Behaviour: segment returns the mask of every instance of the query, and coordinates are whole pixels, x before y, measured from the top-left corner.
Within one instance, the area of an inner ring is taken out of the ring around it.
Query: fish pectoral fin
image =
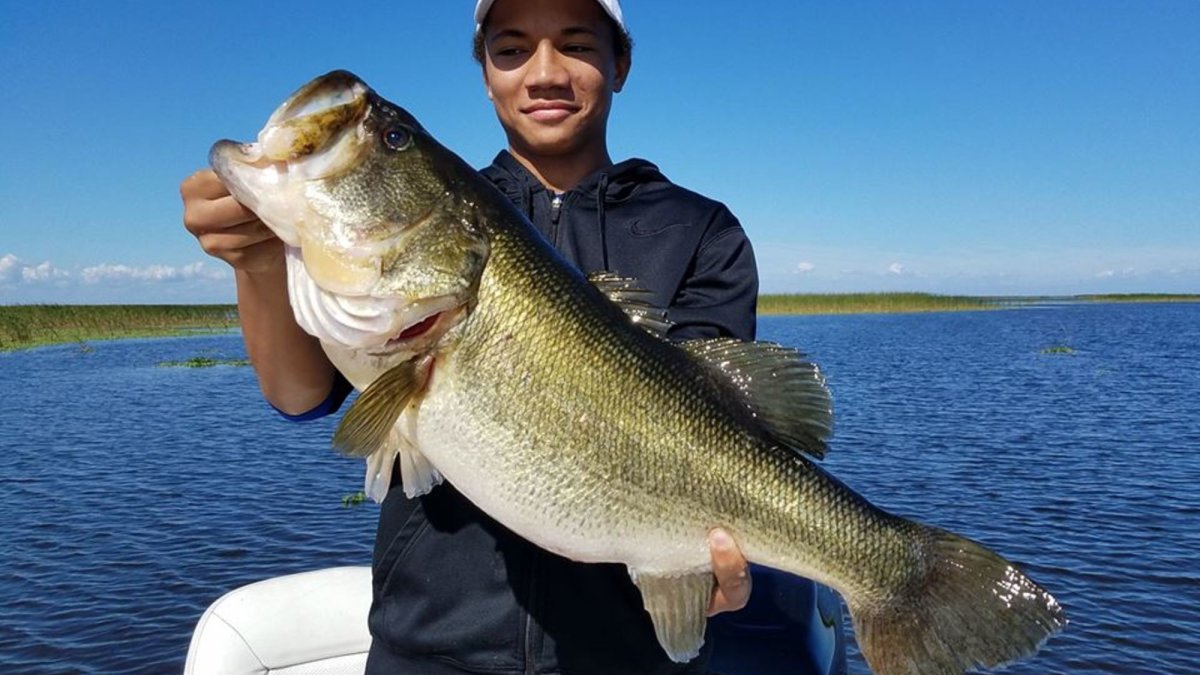
[[[785,446],[821,460],[828,450],[827,441],[832,434],[832,400],[823,374],[797,350],[768,342],[746,342],[731,338],[687,340],[680,345],[695,359],[713,371],[740,396],[754,417],[768,434]]]
[[[663,575],[643,573],[630,569],[630,575],[641,592],[645,608],[652,620],[657,639],[672,661],[682,663],[697,657],[703,644],[707,614],[713,591],[714,577],[710,571],[677,575]]]
[[[423,388],[429,371],[430,358],[421,356],[400,364],[380,376],[362,392],[344,416],[333,437],[332,446],[341,453],[356,457],[367,457],[383,447],[393,427],[415,394]]]
[[[635,278],[621,276],[612,272],[603,271],[590,273],[588,277],[589,282],[611,301],[624,311],[631,322],[657,337],[664,338],[673,324],[666,318],[666,309],[655,306],[651,301],[652,293]]]

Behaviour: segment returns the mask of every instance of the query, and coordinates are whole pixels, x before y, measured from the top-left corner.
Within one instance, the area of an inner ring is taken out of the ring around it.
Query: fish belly
[[[703,517],[681,518],[670,509],[655,508],[654,497],[612,480],[577,463],[576,447],[540,440],[532,424],[522,424],[519,417],[501,415],[481,400],[478,389],[459,385],[442,370],[431,381],[416,415],[416,445],[450,483],[478,507],[522,537],[547,550],[580,562],[618,562],[640,570],[659,570],[672,573],[705,569],[711,564],[706,538],[709,526]]]

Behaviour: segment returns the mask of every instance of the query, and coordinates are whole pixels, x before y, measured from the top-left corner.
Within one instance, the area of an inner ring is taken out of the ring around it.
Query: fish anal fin
[[[652,293],[635,278],[625,277],[612,272],[603,271],[589,274],[588,281],[625,313],[631,322],[657,337],[665,338],[673,324],[666,318],[666,310],[651,303]]]
[[[663,575],[646,573],[631,569],[630,574],[635,584],[641,592],[645,608],[651,618],[658,641],[672,661],[683,663],[697,657],[704,642],[707,611],[711,600],[714,578],[710,571],[677,575]]]
[[[718,374],[718,378],[734,389],[765,430],[781,444],[820,459],[828,452],[827,440],[833,435],[832,400],[823,375],[817,366],[806,360],[804,355],[795,349],[768,342],[747,342],[729,338],[689,340],[681,345],[692,357]]]
[[[333,437],[333,445],[340,453],[356,457],[367,457],[384,447],[390,433],[414,395],[424,387],[430,361],[429,357],[417,357],[396,366],[382,374],[363,391],[343,417]]]

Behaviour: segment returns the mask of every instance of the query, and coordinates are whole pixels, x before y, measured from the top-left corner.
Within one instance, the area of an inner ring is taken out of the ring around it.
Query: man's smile
[[[544,122],[554,122],[563,120],[580,110],[580,105],[562,101],[540,101],[521,108],[522,113],[537,121]]]

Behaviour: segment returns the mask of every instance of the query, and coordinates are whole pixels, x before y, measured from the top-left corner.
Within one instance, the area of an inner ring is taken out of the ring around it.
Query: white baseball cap
[[[623,18],[622,11],[618,0],[596,0],[622,31],[627,31]],[[496,0],[478,0],[475,9],[474,16],[477,32],[481,30],[483,21]]]

